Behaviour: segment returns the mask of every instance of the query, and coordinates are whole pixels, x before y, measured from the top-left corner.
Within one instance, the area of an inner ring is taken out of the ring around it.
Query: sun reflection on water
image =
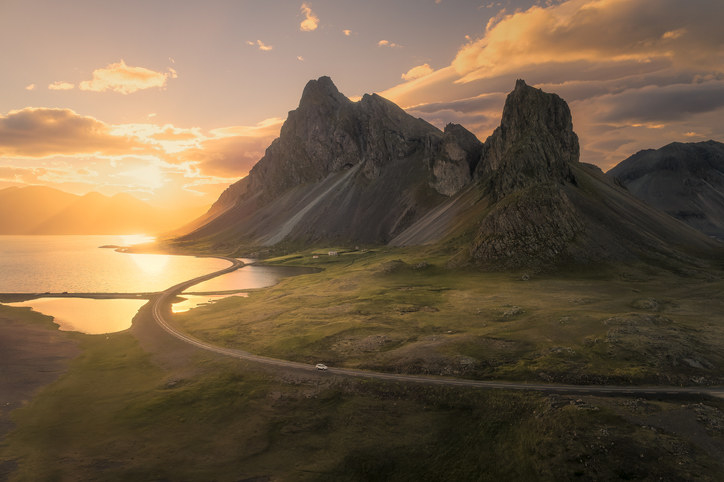
[[[121,242],[124,246],[131,246],[141,244],[152,243],[157,239],[153,236],[142,234],[133,234],[129,235],[119,235]]]
[[[164,269],[168,263],[170,258],[169,256],[149,254],[143,254],[127,253],[127,254],[144,274],[151,276],[159,276],[164,273]]]

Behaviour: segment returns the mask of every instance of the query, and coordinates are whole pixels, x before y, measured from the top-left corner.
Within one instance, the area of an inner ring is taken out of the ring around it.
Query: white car
[[[327,370],[328,368],[325,364],[319,363],[315,365],[315,368],[318,370]]]

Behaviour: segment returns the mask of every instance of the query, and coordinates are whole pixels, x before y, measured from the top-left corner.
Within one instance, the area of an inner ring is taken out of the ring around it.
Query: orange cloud
[[[48,89],[51,90],[71,90],[75,88],[75,85],[72,83],[61,81],[57,81],[48,85]],[[33,89],[29,89],[27,90],[31,90]]]
[[[94,70],[92,80],[80,82],[79,87],[80,90],[97,92],[112,91],[124,94],[129,94],[141,90],[152,88],[165,88],[168,78],[176,78],[177,74],[175,70],[171,69],[166,73],[156,72],[152,70],[141,67],[136,67],[128,66],[122,59],[117,63],[110,64],[104,68]]]
[[[35,90],[36,86],[33,82],[25,87],[25,91],[26,90],[30,91]]]
[[[724,139],[721,117],[724,113],[724,32],[720,25],[724,12],[724,2],[682,2],[674,0],[568,0],[509,13],[502,10],[492,18],[477,39],[470,37],[459,49],[450,65],[379,93],[441,128],[447,122],[460,122],[483,139],[497,126],[505,97],[519,77],[531,84],[558,94],[568,101],[581,142],[582,160],[608,167],[640,149],[660,146],[675,140],[686,140],[681,133],[696,132],[708,138]]]
[[[246,41],[247,45],[254,46],[258,47],[260,51],[269,51],[273,49],[273,47],[269,45],[264,44],[261,40],[258,40],[254,41]]]
[[[0,156],[31,157],[45,157],[57,155],[70,155],[102,153],[108,155],[120,155],[149,148],[131,137],[113,135],[108,125],[92,117],[82,116],[69,109],[35,108],[25,108],[21,110],[10,111],[7,115],[0,115]]]
[[[527,10],[492,18],[483,37],[462,47],[452,64],[461,77],[460,82],[489,78],[521,70],[533,65],[580,62],[636,62],[647,63],[659,59],[681,65],[721,65],[724,58],[724,35],[711,19],[724,16],[724,5],[710,5],[706,10],[672,0],[570,0],[555,6],[544,8],[535,6]],[[691,48],[695,45],[709,45],[704,51]]]
[[[271,118],[252,126],[236,126],[214,129],[209,132],[210,136],[204,139],[196,148],[188,149],[176,155],[176,162],[185,162],[194,164],[204,176],[242,177],[247,174],[253,165],[263,156],[266,149],[274,138],[278,136],[284,119],[278,118]]]
[[[395,43],[385,39],[378,41],[378,47],[385,47],[394,48],[401,47],[401,46]]]
[[[407,72],[402,74],[401,78],[404,80],[412,80],[423,77],[432,73],[433,71],[429,64],[426,63],[412,68]]]
[[[312,11],[310,5],[305,2],[301,6],[301,11],[305,18],[300,24],[300,30],[305,32],[317,30],[319,23],[319,19]]]

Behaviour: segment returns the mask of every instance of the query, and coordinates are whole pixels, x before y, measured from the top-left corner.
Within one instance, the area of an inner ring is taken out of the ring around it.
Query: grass
[[[614,479],[721,480],[724,443],[724,401],[698,399],[652,400],[553,395],[342,379],[323,372],[310,375],[257,371],[252,365],[200,353],[178,366],[160,365],[129,331],[110,335],[66,334],[80,342],[83,353],[72,361],[68,372],[13,415],[17,426],[0,445],[0,467],[12,460],[18,467],[9,480],[265,480],[610,480]],[[722,281],[718,278],[681,278],[669,273],[626,268],[523,278],[526,273],[485,273],[445,268],[439,258],[408,250],[342,252],[338,257],[308,251],[270,260],[271,264],[317,266],[320,272],[285,279],[276,286],[252,292],[248,298],[232,297],[174,316],[174,321],[196,336],[255,352],[284,358],[395,371],[441,373],[455,376],[588,382],[610,381],[708,383],[722,376]],[[47,318],[27,315],[26,310],[1,307],[3,316],[54,327]]]
[[[285,480],[566,480],[577,477],[592,478],[696,476],[702,480],[715,480],[721,469],[715,458],[684,438],[663,432],[652,432],[643,422],[631,423],[618,413],[626,409],[619,400],[540,395],[529,393],[466,389],[334,379],[326,376],[285,381],[255,372],[229,360],[199,358],[191,364],[201,368],[185,378],[158,366],[128,332],[107,336],[83,336],[83,354],[73,361],[69,372],[14,415],[18,426],[0,448],[0,461],[15,460],[19,467],[10,480],[236,480],[257,477]],[[656,402],[659,413],[680,409],[678,403]],[[722,419],[724,404],[702,405]],[[677,446],[676,457],[666,451]],[[690,411],[700,406],[689,401]]]
[[[557,381],[579,383],[622,383],[707,384],[724,382],[724,301],[717,293],[724,292],[722,277],[683,277],[664,271],[653,271],[647,268],[602,268],[598,271],[541,275],[488,273],[443,267],[440,259],[402,249],[376,252],[351,251],[335,257],[313,252],[297,253],[268,261],[280,265],[301,264],[324,268],[318,273],[288,278],[273,287],[251,292],[248,298],[233,297],[174,316],[175,322],[192,334],[211,341],[265,355],[311,363],[322,362],[336,366],[359,367],[398,372],[443,374],[477,378]]]

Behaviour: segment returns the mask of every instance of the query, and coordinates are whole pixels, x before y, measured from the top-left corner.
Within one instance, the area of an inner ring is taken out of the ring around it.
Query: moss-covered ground
[[[260,354],[312,363],[410,373],[427,373],[468,377],[587,383],[654,383],[683,385],[724,384],[724,282],[721,277],[702,273],[683,275],[644,267],[599,267],[581,271],[540,275],[525,273],[495,273],[445,268],[442,261],[405,250],[342,252],[337,256],[328,256],[324,250],[271,259],[267,263],[285,265],[296,264],[323,268],[322,272],[284,279],[277,286],[251,292],[248,297],[232,297],[174,316],[175,322],[197,337]]]
[[[131,332],[102,335],[66,334],[82,346],[82,353],[71,361],[67,372],[12,415],[16,427],[0,443],[0,468],[9,466],[8,480],[350,480],[720,480],[724,474],[724,401],[700,398],[652,399],[557,395],[343,379],[330,374],[266,371],[253,365],[200,352],[173,363],[164,362]],[[525,273],[495,274],[447,269],[434,259],[398,249],[391,252],[350,252],[334,257],[309,252],[269,261],[280,265],[315,265],[324,271],[285,279],[277,286],[252,292],[248,298],[233,297],[174,316],[174,321],[196,335],[223,344],[283,358],[394,371],[442,373],[467,377],[639,381],[697,384],[718,381],[722,368],[721,278],[693,276],[687,278],[643,269],[614,269],[543,276]],[[15,308],[7,308],[4,316],[26,316]]]

